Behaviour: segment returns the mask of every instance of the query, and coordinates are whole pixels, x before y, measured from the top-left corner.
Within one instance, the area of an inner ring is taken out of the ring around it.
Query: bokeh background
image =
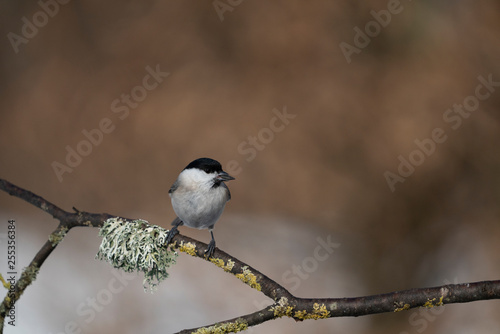
[[[339,45],[344,42],[354,46],[355,28],[361,29],[395,1],[140,1],[72,1],[65,4],[42,2],[0,1],[0,177],[35,192],[63,208],[141,218],[167,228],[174,217],[167,190],[185,165],[202,155],[219,160],[237,179],[229,183],[233,198],[215,229],[217,246],[255,267],[302,297],[349,297],[458,282],[498,279],[500,272],[499,239],[500,161],[500,86],[493,87],[490,96],[458,124],[444,121],[446,111],[476,92],[480,76],[500,83],[500,4],[496,1],[401,1],[396,15],[348,60]],[[6,333],[169,333],[250,313],[272,302],[211,265],[182,254],[167,281],[153,294],[143,293],[141,276],[116,282],[119,272],[94,259],[100,240],[95,229],[73,229],[43,266],[37,279],[17,304],[17,327],[6,326]],[[290,333],[347,331],[357,333],[498,333],[500,302],[486,301],[427,310],[297,323],[289,319],[279,319],[251,329],[252,333]],[[21,200],[0,193],[1,234],[6,232],[7,219],[17,220],[19,270],[28,263],[58,223]],[[437,127],[447,136],[405,179],[391,190],[383,173],[398,173],[399,156],[408,159],[418,148],[414,141],[428,139]],[[53,163],[66,164],[67,149],[85,149],[85,133],[99,127],[104,118],[111,128],[74,167],[57,178]],[[141,89],[149,67],[167,73],[152,90]],[[332,241],[336,249],[325,259],[313,258],[320,239]],[[208,232],[181,228],[181,232],[208,242]],[[109,283],[122,287],[110,296]],[[282,123],[276,115],[291,115]],[[128,105],[121,98],[132,95]],[[303,273],[293,274],[294,266]]]

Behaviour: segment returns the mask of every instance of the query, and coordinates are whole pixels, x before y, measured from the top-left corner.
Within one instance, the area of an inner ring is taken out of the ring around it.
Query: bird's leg
[[[205,256],[208,258],[212,257],[213,253],[215,249],[216,245],[213,234],[213,230],[211,229],[209,229],[211,236],[212,239],[208,245],[207,249],[205,252]]]
[[[179,226],[183,225],[183,222],[178,217],[172,222],[172,226],[173,226],[169,231],[166,238],[165,242],[165,246],[166,245],[170,244],[175,235],[179,233],[178,228]]]

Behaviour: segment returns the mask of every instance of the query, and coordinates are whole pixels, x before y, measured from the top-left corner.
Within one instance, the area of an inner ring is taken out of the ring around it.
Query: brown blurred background
[[[362,29],[394,1],[314,1],[223,1],[186,1],[73,1],[66,4],[3,1],[0,5],[1,58],[0,79],[0,177],[45,197],[61,207],[141,218],[166,228],[174,217],[167,191],[181,169],[193,159],[205,156],[219,160],[237,179],[229,184],[233,197],[215,231],[217,246],[258,268],[286,286],[283,273],[313,254],[318,238],[329,236],[341,246],[304,279],[294,293],[301,296],[346,297],[449,283],[499,278],[500,122],[500,85],[455,128],[443,118],[447,110],[475,93],[480,76],[500,83],[500,4],[496,1],[402,1],[390,21],[347,61],[339,45],[343,42],[354,45],[355,27]],[[79,303],[99,292],[112,277],[110,267],[93,259],[98,247],[97,230],[73,230],[40,271],[39,278],[20,300],[18,326],[6,328],[7,333],[62,333],[68,321],[75,321],[83,333],[105,332],[114,333],[164,333],[207,324],[257,310],[255,303],[267,300],[218,270],[182,255],[170,278],[152,295],[142,293],[141,278],[116,297],[92,322],[76,313]],[[254,333],[350,331],[360,333],[498,333],[499,301],[447,306],[437,315],[405,312],[352,319],[333,319],[300,323],[282,319],[253,328]],[[26,265],[57,224],[42,212],[2,192],[0,200],[2,226],[12,217],[18,223],[21,265]],[[442,129],[447,138],[392,192],[383,174],[387,171],[398,173],[399,155],[406,159],[418,148],[414,141],[429,138],[436,127]],[[97,129],[108,118],[108,130],[72,170],[56,177],[54,162],[66,165],[67,148],[85,150],[83,130]],[[183,228],[180,232],[207,241],[208,233]],[[153,88],[154,78],[143,79],[156,68],[164,74]],[[296,116],[281,123],[276,113]],[[123,93],[132,96],[127,105]]]

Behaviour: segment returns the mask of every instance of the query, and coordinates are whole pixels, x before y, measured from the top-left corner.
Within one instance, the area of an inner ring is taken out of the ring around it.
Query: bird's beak
[[[227,173],[223,171],[218,174],[217,179],[221,180],[222,181],[227,181],[234,180],[235,178],[231,176]]]

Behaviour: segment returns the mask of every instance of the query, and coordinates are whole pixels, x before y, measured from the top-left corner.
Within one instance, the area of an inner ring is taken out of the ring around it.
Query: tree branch
[[[354,316],[352,317],[389,312],[397,312],[419,307],[430,308],[446,304],[470,302],[480,300],[496,299],[500,298],[500,281],[484,281],[475,283],[453,284],[430,288],[413,289],[383,294],[353,298],[335,298],[313,299],[292,297],[291,300],[284,296],[277,302],[261,310],[247,315],[206,326],[181,331],[177,334],[187,334],[202,329],[210,331],[225,330],[234,328],[242,330],[244,326],[249,327],[271,320],[285,316],[301,321],[307,319],[322,319],[335,317]]]
[[[433,307],[448,304],[500,298],[500,281],[486,281],[473,283],[453,284],[430,288],[413,289],[376,295],[352,298],[297,298],[282,286],[257,270],[217,248],[211,258],[207,259],[203,255],[208,245],[178,233],[174,238],[172,247],[188,254],[211,262],[225,271],[235,276],[251,287],[261,292],[273,300],[274,304],[252,313],[204,327],[185,330],[178,333],[189,333],[202,329],[209,332],[221,331],[228,332],[237,332],[270,320],[286,316],[299,321],[307,319],[320,319],[347,316],[357,316],[387,312],[397,312],[417,307]],[[59,225],[39,251],[16,283],[14,296],[7,295],[0,306],[0,334],[2,333],[5,316],[36,277],[39,269],[47,258],[70,229],[76,226],[102,227],[104,221],[115,216],[105,213],[97,214],[79,211],[74,208],[74,213],[65,211],[35,194],[14,185],[0,178],[0,189],[29,203],[45,211],[60,221]],[[132,219],[121,218],[128,221]]]

